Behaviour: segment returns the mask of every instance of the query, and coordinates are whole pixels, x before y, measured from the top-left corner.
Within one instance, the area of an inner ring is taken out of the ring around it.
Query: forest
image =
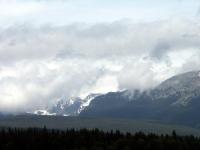
[[[200,150],[200,138],[192,135],[183,136],[177,135],[176,131],[173,130],[171,134],[159,135],[151,133],[146,134],[142,132],[138,132],[133,134],[129,133],[121,133],[119,130],[106,132],[98,129],[90,129],[92,130],[84,129],[77,130],[75,129],[60,130],[52,129],[48,129],[46,127],[42,128],[2,128],[0,131],[0,150],[45,150],[43,149],[52,150],[174,150],[172,149],[181,150]]]

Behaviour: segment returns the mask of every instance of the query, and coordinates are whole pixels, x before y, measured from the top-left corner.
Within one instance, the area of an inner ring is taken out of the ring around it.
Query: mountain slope
[[[128,118],[139,119],[152,120],[156,120],[169,123],[175,123],[193,126],[196,127],[200,127],[200,118],[198,115],[200,112],[200,80],[199,71],[193,71],[195,72],[190,72],[178,75],[171,78],[165,81],[158,86],[154,89],[149,91],[141,92],[136,91],[132,92],[128,91],[121,92],[109,93],[105,95],[100,96],[94,99],[87,108],[80,113],[80,116],[106,117]]]
[[[53,106],[45,110],[36,110],[31,114],[39,115],[43,115],[66,116],[75,116],[79,115],[79,113],[87,107],[94,98],[100,95],[101,94],[91,94],[86,97],[87,98],[82,99],[78,97],[73,97],[69,99],[61,99]]]
[[[174,103],[175,104],[179,104],[184,106],[188,105],[191,101],[193,99],[196,97],[200,96],[200,72],[198,71],[192,71],[194,72],[189,72],[175,76],[165,81],[158,86],[154,91],[158,93],[159,93],[159,97],[155,97],[155,99],[162,99],[170,97],[170,96],[177,97],[177,98]]]

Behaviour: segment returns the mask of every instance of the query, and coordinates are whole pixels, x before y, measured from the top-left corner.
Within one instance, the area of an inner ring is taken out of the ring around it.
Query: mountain
[[[66,116],[75,116],[79,115],[80,112],[85,109],[95,97],[99,96],[101,94],[91,94],[86,97],[87,98],[82,99],[78,97],[73,97],[69,99],[60,99],[55,105],[51,107],[46,110],[37,110],[33,112],[33,114],[40,115],[49,115]]]
[[[64,100],[62,99],[56,103],[53,107],[48,110],[51,113],[55,113],[57,115],[62,115],[66,116],[73,115],[73,116],[78,114],[78,111],[83,103],[85,102],[81,100],[83,99],[81,99],[77,97],[73,98],[68,99],[70,100]]]
[[[192,102],[191,100],[200,95],[200,73],[199,71],[195,71],[193,72],[189,72],[175,76],[165,81],[158,86],[154,91],[154,93],[158,93],[160,94],[156,96],[155,99],[160,99],[169,98],[170,96],[175,97],[176,97],[176,100],[174,101],[174,105],[181,105],[185,106],[189,105],[190,102]]]
[[[104,117],[127,118],[147,120],[156,120],[162,122],[188,125],[200,128],[200,118],[198,115],[200,112],[200,71],[194,71],[181,74],[177,75],[163,82],[155,88],[151,90],[141,92],[137,90],[133,91],[114,92],[99,96],[93,99],[89,106],[84,109],[80,114],[80,116],[99,117]]]

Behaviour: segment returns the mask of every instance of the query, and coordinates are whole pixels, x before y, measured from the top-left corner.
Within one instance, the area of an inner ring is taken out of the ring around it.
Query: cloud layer
[[[60,98],[66,98],[74,96],[85,96],[91,92],[100,93],[125,89],[147,89],[155,86],[165,79],[175,74],[193,70],[199,70],[200,62],[200,25],[196,20],[178,19],[174,19],[159,21],[155,21],[148,23],[136,23],[126,20],[122,20],[110,23],[99,23],[91,25],[80,23],[70,25],[58,26],[51,26],[49,25],[38,27],[29,24],[17,25],[11,26],[5,29],[0,29],[0,111],[31,111],[35,109],[42,109],[51,105]]]

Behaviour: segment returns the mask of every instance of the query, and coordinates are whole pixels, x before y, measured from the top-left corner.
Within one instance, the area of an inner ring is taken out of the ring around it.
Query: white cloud
[[[84,24],[75,24],[63,26],[47,26],[37,27],[30,25],[13,26],[6,29],[1,29],[0,34],[0,110],[25,111],[29,111],[35,109],[42,109],[56,101],[59,97],[82,96],[91,92],[102,92],[113,91],[128,88],[133,89],[137,88],[142,89],[152,88],[165,79],[175,74],[187,71],[199,69],[200,61],[200,42],[199,37],[200,35],[199,24],[196,20],[174,19],[171,20],[157,21],[150,23],[134,23],[123,20],[111,23],[104,23],[92,25]]]

